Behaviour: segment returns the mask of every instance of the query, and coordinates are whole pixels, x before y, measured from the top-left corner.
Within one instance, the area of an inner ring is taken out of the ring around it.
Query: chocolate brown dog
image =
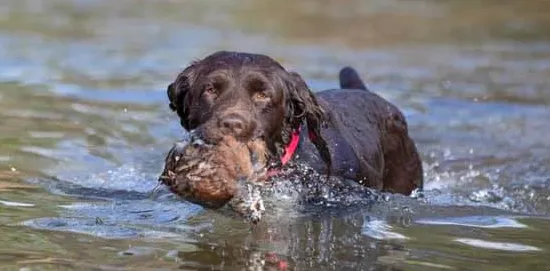
[[[177,112],[182,126],[208,144],[221,144],[228,135],[240,142],[262,141],[266,148],[266,157],[272,172],[295,163],[306,164],[318,172],[354,180],[366,186],[379,190],[409,195],[415,188],[422,188],[423,182],[422,164],[413,140],[409,136],[405,118],[398,108],[379,96],[369,91],[363,82],[352,68],[346,67],[340,73],[340,88],[313,93],[297,73],[287,71],[276,61],[266,55],[221,51],[194,62],[178,75],[175,81],[168,86],[167,92],[171,109]]]

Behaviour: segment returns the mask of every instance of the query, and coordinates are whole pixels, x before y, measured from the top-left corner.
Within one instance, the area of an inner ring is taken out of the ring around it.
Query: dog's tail
[[[356,70],[351,67],[348,66],[341,69],[339,74],[340,88],[345,89],[359,89],[368,90],[366,86],[358,74]]]

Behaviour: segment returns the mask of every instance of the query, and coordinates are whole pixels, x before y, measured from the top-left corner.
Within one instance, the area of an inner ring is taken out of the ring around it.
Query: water
[[[550,15],[550,4],[545,1],[378,1],[216,1],[122,0],[118,1],[52,0],[7,0],[0,4],[0,241],[0,266],[8,270],[150,270],[154,269],[297,270],[357,269],[370,270],[549,270],[550,238],[546,231],[550,225],[550,125]],[[287,190],[276,195],[277,207],[270,210],[264,222],[254,229],[225,213],[209,211],[162,193],[151,195],[165,155],[172,143],[183,136],[175,114],[169,111],[165,91],[167,84],[192,60],[219,49],[261,52],[272,56],[299,73],[317,90],[337,86],[336,74],[342,65],[356,66],[373,90],[400,106],[406,115],[426,167],[426,192],[418,197],[387,196],[385,201],[298,210]]]

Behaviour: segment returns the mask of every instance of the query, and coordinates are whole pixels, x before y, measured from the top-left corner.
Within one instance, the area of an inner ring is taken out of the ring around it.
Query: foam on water
[[[456,242],[479,248],[499,250],[517,252],[541,251],[541,249],[534,246],[519,244],[515,243],[497,242],[483,240],[466,238],[458,238],[454,240],[457,241]]]
[[[421,219],[415,220],[415,223],[431,225],[449,225],[469,227],[482,228],[527,228],[528,226],[522,223],[517,221],[516,217],[494,216],[465,216],[461,217],[447,217],[439,218]]]

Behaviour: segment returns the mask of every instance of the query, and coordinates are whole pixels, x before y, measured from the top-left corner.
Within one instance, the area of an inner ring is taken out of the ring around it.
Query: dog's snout
[[[236,136],[242,136],[245,132],[247,124],[246,125],[246,120],[243,116],[236,114],[231,114],[224,117],[220,120],[220,124],[222,128]]]

